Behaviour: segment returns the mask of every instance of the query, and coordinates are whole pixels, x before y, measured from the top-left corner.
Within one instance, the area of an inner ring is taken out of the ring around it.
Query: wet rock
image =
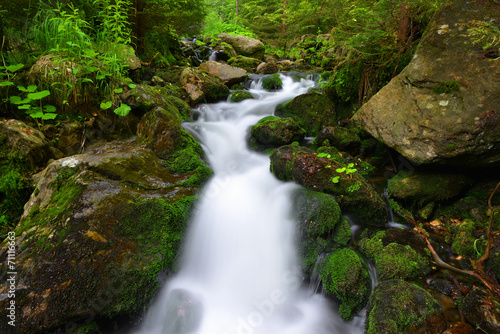
[[[50,148],[50,144],[46,139],[42,132],[28,125],[21,121],[11,119],[9,120],[0,120],[0,134],[4,139],[4,145],[7,145],[12,152],[16,152],[25,159],[30,165],[32,169],[46,164],[48,160],[54,158],[54,156]]]
[[[440,334],[479,334],[480,332],[476,330],[470,325],[468,323],[460,322],[455,324],[450,328]]]
[[[191,106],[205,101],[212,102],[225,98],[230,95],[229,89],[218,78],[214,78],[199,69],[193,68],[185,68],[182,72],[180,78],[180,82],[184,89],[188,94]]]
[[[369,296],[370,276],[356,252],[348,248],[344,248],[329,255],[321,264],[321,277],[323,285],[327,293],[333,295],[338,301],[340,305],[339,313],[343,320],[349,320],[363,308]]]
[[[344,216],[337,225],[335,229],[333,237],[333,241],[339,244],[347,246],[351,240],[352,236],[352,233],[349,219],[348,218]]]
[[[487,58],[482,48],[487,41],[474,42],[471,29],[473,24],[484,25],[491,21],[500,8],[500,4],[490,1],[479,6],[473,0],[459,0],[445,5],[434,17],[420,43],[418,50],[409,65],[387,85],[358,110],[353,119],[361,124],[365,130],[413,162],[425,164],[440,164],[454,167],[458,165],[474,168],[500,163],[500,133],[498,103],[500,96],[498,77],[500,70],[500,62]]]
[[[347,128],[329,126],[322,129],[318,134],[313,141],[313,145],[321,146],[328,139],[328,146],[332,146],[342,151],[352,152],[354,153],[359,150],[361,144],[361,140],[357,133]]]
[[[420,277],[430,272],[430,265],[429,256],[425,251],[426,247],[423,238],[408,230],[393,230],[389,231],[380,231],[371,237],[362,239],[359,243],[359,248],[365,255],[373,261],[378,271],[378,276],[380,280],[387,280],[396,278],[400,278],[404,279],[409,278]]]
[[[96,318],[111,318],[140,312],[149,304],[159,285],[158,276],[163,271],[168,272],[172,270],[197,189],[191,180],[197,177],[197,169],[175,174],[162,166],[163,162],[150,149],[135,145],[131,142],[114,142],[88,148],[85,154],[70,157],[53,162],[38,175],[36,187],[15,230],[17,250],[16,257],[17,276],[23,279],[16,292],[16,303],[19,307],[16,317],[16,329],[24,333],[45,333],[70,324],[87,323]],[[7,249],[5,241],[1,246],[0,257],[4,259]],[[5,293],[8,288],[4,280],[0,286],[0,293]],[[8,270],[3,261],[0,272],[3,278]],[[7,333],[6,322],[1,321],[0,331]],[[0,302],[2,309],[6,308],[7,298]]]
[[[238,83],[244,81],[248,76],[247,72],[244,69],[235,67],[225,64],[214,61],[207,61],[202,63],[199,67],[200,70],[205,71],[211,76],[219,78],[225,85],[230,85]]]
[[[466,295],[463,302],[460,306],[467,320],[478,328],[487,333],[500,333],[500,302],[489,290],[478,288],[476,288]]]
[[[334,125],[336,118],[335,109],[333,103],[324,95],[314,92],[304,94],[300,95],[289,101],[284,104],[278,105],[275,109],[275,115],[279,117],[291,117],[305,130],[308,136],[316,136],[324,127]]]
[[[217,36],[223,41],[231,45],[239,55],[255,58],[262,60],[264,59],[265,46],[261,41],[250,37],[244,36],[234,36],[224,33]]]
[[[433,331],[421,330],[423,326],[427,326],[426,320],[437,314],[442,312],[441,308],[438,303],[428,292],[414,284],[406,282],[402,280],[388,280],[380,283],[375,287],[370,296],[367,307],[367,313],[365,325],[365,334],[371,334],[388,333],[392,334],[401,333],[420,333],[433,334],[443,332],[446,328],[446,324],[441,321],[435,321],[435,325],[432,328]]]
[[[271,171],[282,181],[294,181],[309,189],[334,195],[343,212],[354,214],[362,223],[383,227],[386,223],[386,209],[385,204],[381,197],[363,177],[358,173],[356,169],[345,165],[326,156],[320,156],[306,148],[288,145],[275,149],[271,155]]]
[[[166,109],[173,103],[183,103],[177,101],[181,101],[186,97],[185,93],[180,88],[170,85],[166,85],[165,87],[159,86],[142,85],[138,84],[132,89],[125,92],[122,97],[123,101],[133,108],[138,109],[143,113],[145,113],[154,108],[159,106]],[[171,102],[176,101],[178,102]]]
[[[252,126],[250,132],[253,139],[255,139],[258,144],[263,145],[267,147],[272,146],[277,147],[289,144],[296,141],[300,142],[304,139],[305,131],[297,125],[297,124],[292,118],[278,118],[271,115],[260,120],[256,125]]]
[[[400,199],[411,200],[423,202],[442,201],[450,199],[459,195],[464,189],[472,184],[472,181],[466,176],[459,174],[445,173],[417,172],[410,175],[400,172],[388,181],[388,191],[391,196]]]
[[[262,86],[265,90],[270,91],[275,91],[281,89],[283,84],[279,74],[275,73],[275,74],[268,75],[262,78]]]
[[[242,68],[243,69],[249,72],[255,72],[256,68],[260,64],[261,60],[255,58],[247,57],[241,55],[237,55],[239,56],[231,58],[228,60],[228,64],[234,67]]]
[[[256,72],[260,74],[270,74],[277,73],[279,70],[279,66],[274,62],[262,62],[264,63],[260,63],[257,67]]]
[[[234,103],[242,101],[246,99],[254,99],[253,95],[250,92],[241,90],[237,90],[231,94],[230,101]]]
[[[203,320],[203,306],[198,298],[187,290],[176,289],[171,292],[168,300],[168,304],[165,313],[169,315],[174,315],[175,319],[166,318],[163,330],[166,333],[186,334],[195,332]]]
[[[296,217],[299,223],[299,230],[303,238],[307,238],[326,237],[335,227],[340,220],[341,211],[339,206],[332,196],[324,193],[304,189],[300,189],[295,193],[294,200],[294,206]]]
[[[83,131],[83,125],[79,122],[72,122],[63,125],[60,131],[59,138],[57,145],[58,149],[66,155],[72,155],[77,153],[80,149],[82,141]]]

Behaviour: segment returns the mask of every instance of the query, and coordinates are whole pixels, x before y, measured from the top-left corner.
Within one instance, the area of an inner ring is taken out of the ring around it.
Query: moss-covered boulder
[[[230,98],[230,102],[234,103],[244,101],[242,100],[250,99],[254,99],[253,95],[250,92],[242,90],[237,90],[232,93]]]
[[[447,3],[434,16],[426,31],[412,60],[404,70],[359,109],[353,118],[361,124],[365,130],[413,162],[425,164],[439,164],[454,167],[458,165],[471,167],[500,165],[500,133],[498,103],[500,96],[500,87],[497,73],[500,73],[500,63],[498,59],[498,44],[492,47],[492,54],[482,49],[495,39],[493,31],[497,27],[492,27],[491,20],[497,18],[500,8],[498,1],[485,1],[479,5],[473,0],[458,0]]]
[[[282,89],[283,84],[281,79],[278,73],[276,73],[269,75],[265,76],[261,79],[263,88],[268,91],[275,91],[281,89]]]
[[[181,72],[180,79],[180,83],[188,95],[190,104],[193,105],[203,102],[212,102],[229,97],[230,92],[227,86],[225,86],[219,78],[212,77],[205,72],[195,68],[186,68]]]
[[[238,55],[237,57],[233,57],[228,60],[228,64],[234,67],[241,68],[249,72],[255,72],[258,65],[260,64],[261,60],[255,58]]]
[[[262,60],[264,59],[265,46],[260,40],[246,36],[235,36],[224,33],[218,35],[218,38],[227,43],[230,44],[239,55],[255,58]]]
[[[341,245],[347,246],[350,242],[352,237],[352,233],[351,226],[349,219],[345,216],[343,216],[337,225],[335,229],[333,237],[333,241]]]
[[[390,196],[400,199],[418,201],[422,202],[441,201],[447,200],[457,196],[468,186],[472,183],[469,178],[461,174],[445,173],[420,173],[420,172],[411,174],[400,172],[388,181],[388,192]]]
[[[382,198],[367,181],[364,177],[360,175],[354,165],[345,165],[331,158],[327,154],[320,155],[306,148],[291,145],[287,145],[274,150],[271,156],[271,171],[282,181],[294,181],[309,189],[334,195],[343,212],[354,214],[361,222],[372,225],[381,226],[386,225],[386,205]]]
[[[363,308],[369,296],[370,278],[368,272],[358,254],[349,248],[345,248],[335,252],[327,257],[321,265],[321,277],[323,285],[327,293],[332,295],[339,303],[339,314],[344,320],[349,320]]]
[[[393,230],[389,231],[380,231],[371,237],[363,238],[359,243],[359,249],[369,258],[373,261],[378,271],[378,276],[380,280],[387,280],[396,278],[400,278],[404,279],[408,278],[421,277],[430,272],[430,265],[429,256],[426,251],[425,242],[422,237],[408,230]]]
[[[122,95],[122,100],[130,106],[134,108],[139,109],[141,113],[145,113],[156,107],[161,107],[168,110],[172,106],[181,107],[185,110],[190,108],[183,99],[187,99],[187,95],[183,90],[176,86],[171,85],[161,86],[154,86],[138,84],[133,88],[124,92]]]
[[[219,78],[225,85],[230,85],[238,83],[244,81],[248,76],[247,72],[244,69],[235,67],[225,64],[214,61],[207,61],[202,63],[199,67],[200,70],[205,71],[211,76]]]
[[[277,73],[280,69],[277,63],[273,61],[269,62],[265,62],[261,63],[257,66],[256,72],[260,74],[270,74]]]
[[[341,211],[339,206],[332,196],[324,193],[304,189],[300,189],[295,193],[294,202],[295,213],[299,224],[299,229],[303,239],[306,238],[326,237],[335,227],[340,220],[341,216]]]
[[[55,161],[37,176],[36,187],[15,230],[16,258],[17,277],[22,278],[22,285],[18,285],[16,293],[16,305],[20,311],[16,315],[16,329],[24,333],[45,333],[64,326],[69,323],[76,324],[105,318],[140,313],[149,304],[159,285],[158,277],[160,273],[170,272],[175,268],[176,257],[200,181],[194,184],[193,179],[200,179],[196,168],[175,173],[166,168],[151,149],[128,142],[114,142],[88,148],[86,153]],[[2,278],[10,270],[3,261],[0,268]],[[1,244],[0,256],[4,259],[7,249],[7,242]],[[1,321],[0,332],[8,332],[6,322]],[[0,301],[1,308],[5,309],[8,298]],[[0,290],[5,291],[7,282],[3,281]]]
[[[476,287],[471,291],[462,299],[462,303],[460,304],[460,308],[467,320],[486,333],[500,333],[500,300],[492,294],[489,290]]]
[[[305,131],[297,125],[297,124],[292,118],[278,118],[273,116],[269,116],[262,119],[255,125],[251,126],[251,137],[259,144],[267,147],[271,146],[276,147],[289,144],[296,141],[302,141],[305,135]]]
[[[335,108],[332,102],[324,95],[314,92],[310,92],[298,96],[284,104],[278,105],[275,109],[275,115],[281,117],[291,117],[306,131],[307,136],[316,136],[324,127],[334,125],[336,120]]]
[[[423,333],[430,334],[441,333],[447,328],[446,324],[437,322],[433,328],[425,328],[428,320],[435,315],[439,315],[442,311],[438,302],[425,290],[414,284],[406,282],[403,280],[388,280],[380,283],[375,287],[370,296],[367,307],[367,312],[365,324],[365,334],[378,334],[382,333],[391,334],[396,334]]]
[[[354,152],[352,153],[359,151],[361,144],[361,140],[357,133],[347,128],[341,127],[337,127],[329,126],[322,129],[317,135],[313,141],[313,145],[320,146],[324,146],[325,141],[327,141],[328,146],[332,146],[336,148],[341,151]]]

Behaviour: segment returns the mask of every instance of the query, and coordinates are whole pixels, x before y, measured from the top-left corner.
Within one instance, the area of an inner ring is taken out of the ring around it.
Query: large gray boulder
[[[203,102],[213,102],[226,97],[230,95],[229,88],[222,83],[220,79],[210,76],[206,73],[196,68],[186,68],[181,72],[180,81],[182,87],[188,95],[190,104],[194,105]]]
[[[239,55],[255,58],[262,60],[264,60],[265,45],[259,40],[254,38],[243,36],[235,36],[224,33],[217,36],[223,41],[231,45]]]
[[[498,57],[498,45],[488,50],[482,50],[493,37],[476,33],[481,26],[486,26],[496,18],[494,14],[500,10],[500,4],[492,1],[478,6],[473,0],[460,0],[451,2],[442,8],[428,28],[413,59],[407,67],[377,94],[373,97],[354,115],[353,119],[359,122],[365,130],[415,163],[472,166],[492,164],[500,164],[500,111],[498,107],[500,99],[500,61]]]
[[[211,76],[219,78],[225,85],[229,85],[238,83],[244,81],[248,76],[247,71],[241,68],[235,67],[225,64],[214,61],[207,61],[202,63],[199,67],[200,70],[205,71]]]

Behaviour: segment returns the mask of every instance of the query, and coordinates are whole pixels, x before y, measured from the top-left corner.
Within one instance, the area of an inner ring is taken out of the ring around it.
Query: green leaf
[[[50,95],[50,91],[46,90],[44,90],[39,92],[28,94],[28,98],[32,99],[33,100],[38,100]]]
[[[339,183],[340,177],[341,176],[335,176],[337,177],[332,177],[331,180],[333,183]]]
[[[32,113],[31,112],[30,117],[35,118],[43,118],[44,114],[42,111],[37,111],[39,112]]]
[[[22,101],[21,97],[17,96],[11,96],[10,95],[9,100],[12,104],[21,104],[22,102]]]
[[[36,85],[31,85],[26,88],[26,92],[27,92],[31,93],[36,91],[37,87]]]
[[[10,81],[3,81],[5,82],[0,82],[0,87],[7,86],[15,85],[14,84],[14,83]]]
[[[82,83],[89,82],[93,83],[93,81],[92,80],[88,78],[85,78],[81,80]]]
[[[130,106],[127,105],[122,103],[120,107],[116,108],[114,111],[117,115],[122,116],[127,116],[131,110]]]
[[[11,72],[15,72],[24,67],[24,64],[14,64],[16,65],[11,65],[6,67],[7,70]]]
[[[347,169],[344,167],[342,168],[340,168],[336,169],[336,171],[337,173],[341,173],[345,171]]]
[[[45,113],[44,115],[43,113],[42,119],[45,120],[49,120],[54,119],[59,115],[56,113]]]
[[[127,85],[129,86],[128,87],[132,89],[136,87],[138,85],[131,83]]]
[[[26,105],[22,105],[18,106],[18,109],[28,110],[32,108],[32,106],[28,104],[24,104]]]
[[[46,112],[51,113],[56,111],[56,107],[52,105],[47,105],[43,107],[43,110]]]
[[[123,89],[121,88],[116,88],[118,89],[114,89],[114,92],[118,94],[122,93],[123,91]]]
[[[112,105],[112,101],[107,101],[105,102],[101,102],[100,107],[100,108],[104,110],[109,109]]]

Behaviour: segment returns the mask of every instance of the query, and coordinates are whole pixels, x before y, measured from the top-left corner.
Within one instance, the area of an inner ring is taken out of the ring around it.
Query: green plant
[[[26,97],[22,98],[21,96],[10,96],[9,100],[12,104],[17,105],[17,108],[21,110],[25,110],[26,113],[37,122],[38,127],[40,127],[39,119],[41,120],[43,125],[45,120],[51,120],[57,118],[56,108],[52,105],[43,105],[42,99],[50,95],[50,91],[47,90],[37,91],[37,85],[31,85],[27,87],[20,85],[16,86],[21,92],[26,93]]]
[[[433,91],[437,94],[450,93],[454,92],[459,90],[460,86],[459,82],[455,80],[450,80],[452,81],[444,81],[437,83],[432,86]]]
[[[98,33],[98,40],[105,45],[110,45],[110,40],[114,44],[121,44],[125,45],[131,43],[131,32],[128,12],[132,4],[130,0],[116,0],[112,1],[108,0],[94,0],[93,3],[98,9],[98,18],[102,23],[97,27]]]
[[[350,163],[346,166],[348,167],[344,167],[336,169],[336,172],[339,173],[346,173],[344,174],[348,175],[352,174],[358,171],[356,170],[358,169],[352,168],[354,167],[354,163]],[[351,179],[352,175],[350,177]]]
[[[485,50],[489,48],[498,46],[500,43],[500,29],[491,23],[482,21],[474,20],[470,20],[466,25],[468,34],[472,37],[474,44],[481,46]]]

